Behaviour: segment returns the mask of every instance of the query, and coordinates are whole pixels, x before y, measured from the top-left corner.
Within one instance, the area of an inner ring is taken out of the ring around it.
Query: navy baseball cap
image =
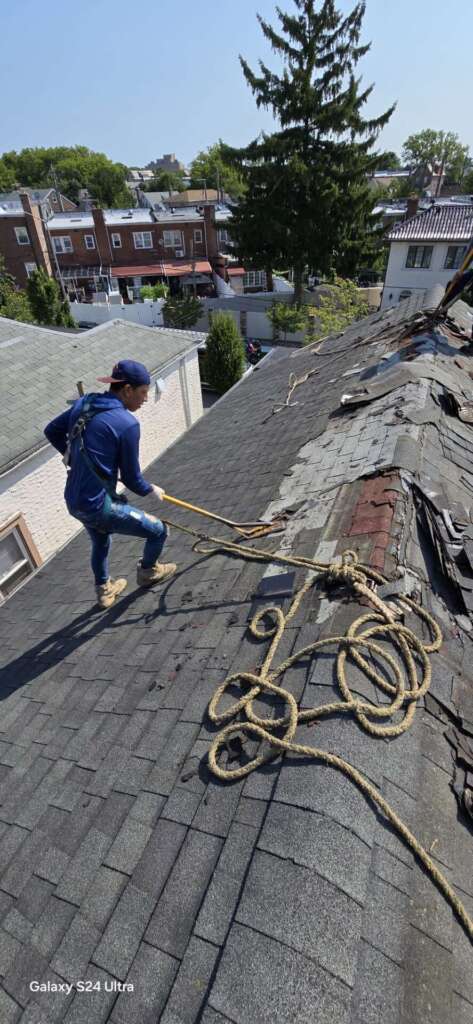
[[[149,385],[151,381],[150,375],[147,369],[142,363],[131,360],[122,360],[113,367],[112,374],[109,376],[96,378],[103,383],[128,383],[133,386]]]

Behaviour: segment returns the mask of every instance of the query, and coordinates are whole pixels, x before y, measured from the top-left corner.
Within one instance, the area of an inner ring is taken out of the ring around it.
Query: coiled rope
[[[291,556],[249,547],[199,533],[181,525],[169,523],[178,529],[198,538],[192,549],[203,555],[224,552],[248,559],[305,568],[309,574],[285,615],[279,606],[268,606],[255,614],[248,628],[256,639],[271,641],[262,665],[257,672],[241,671],[229,675],[211,698],[208,711],[211,722],[223,726],[211,744],[208,755],[209,768],[221,781],[234,781],[243,778],[265,763],[284,753],[308,757],[337,769],[349,779],[376,804],[425,868],[455,912],[473,942],[473,922],[451,885],[424,848],[377,789],[353,765],[336,754],[293,741],[298,725],[308,724],[336,711],[353,715],[363,730],[376,737],[396,737],[407,731],[415,715],[417,701],[427,692],[433,675],[429,655],[439,650],[442,644],[442,633],[435,619],[415,601],[404,595],[395,602],[399,612],[408,609],[426,623],[431,635],[431,643],[425,643],[410,629],[397,621],[393,610],[379,598],[369,584],[381,585],[388,582],[385,576],[359,562],[355,551],[345,551],[339,563],[327,564],[296,555]],[[325,638],[306,645],[273,669],[272,664],[286,626],[296,614],[303,599],[321,576],[328,583],[341,584],[351,589],[357,597],[368,601],[375,610],[361,616],[352,623],[345,634]],[[293,694],[275,682],[293,665],[322,648],[338,647],[336,666],[338,683],[342,699],[319,707],[299,709]],[[390,704],[379,706],[352,696],[346,674],[347,658],[352,659],[371,681],[392,699]],[[228,749],[231,738],[241,734],[264,743],[265,749],[236,768],[219,765],[219,754]],[[256,714],[253,704],[261,693],[271,694],[288,709],[278,718],[263,718]],[[384,661],[391,670],[395,682],[391,683],[365,659],[368,653]],[[222,711],[219,707],[228,689],[240,685],[242,695]],[[372,638],[390,641],[397,653],[396,658]],[[404,716],[399,723],[383,724],[398,712]],[[268,629],[258,627],[264,616],[274,622]],[[417,665],[422,669],[419,680]]]

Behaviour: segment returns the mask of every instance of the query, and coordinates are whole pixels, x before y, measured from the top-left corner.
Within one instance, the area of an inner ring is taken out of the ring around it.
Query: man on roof
[[[143,538],[145,543],[142,557],[137,566],[137,584],[144,588],[166,581],[177,569],[174,563],[163,564],[159,561],[168,533],[166,526],[156,517],[128,504],[125,497],[116,493],[118,474],[128,489],[141,496],[153,493],[158,500],[163,500],[164,489],[143,479],[139,459],[140,424],[133,414],[148,400],[150,376],[144,364],[131,360],[122,360],[114,366],[111,376],[97,379],[110,385],[108,392],[87,394],[75,402],[73,406],[51,421],[44,430],[47,440],[63,455],[68,471],[65,492],[65,500],[69,513],[86,527],[92,542],[92,564],[99,607],[110,608],[128,583],[126,579],[110,579],[108,564],[112,533]]]

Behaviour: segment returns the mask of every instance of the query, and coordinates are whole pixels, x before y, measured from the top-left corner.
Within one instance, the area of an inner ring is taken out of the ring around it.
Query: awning
[[[164,274],[163,263],[151,264],[143,266],[136,266],[112,267],[111,274],[112,278],[122,278],[144,276],[161,276]]]
[[[245,274],[245,270],[243,267],[239,267],[235,268],[231,267],[233,268],[227,268],[227,272],[229,276],[242,276]]]
[[[209,262],[204,260],[197,260],[194,265],[190,261],[178,260],[163,262],[142,266],[112,267],[112,278],[136,277],[147,276],[163,276],[168,277],[192,274],[193,271],[197,273],[212,273],[212,269]]]
[[[197,273],[210,274],[213,272],[209,262],[204,260],[198,261],[194,263],[176,260],[164,263],[164,273],[166,277],[188,275],[194,272]]]

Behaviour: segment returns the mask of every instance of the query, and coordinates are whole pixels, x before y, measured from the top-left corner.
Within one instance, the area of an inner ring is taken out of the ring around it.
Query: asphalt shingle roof
[[[440,1024],[473,1019],[471,944],[448,906],[401,841],[350,782],[324,765],[286,755],[230,786],[210,777],[204,757],[215,732],[205,714],[209,699],[227,674],[259,665],[268,647],[246,630],[251,599],[266,566],[233,557],[193,553],[191,539],[173,529],[165,554],[178,562],[178,574],[161,590],[142,592],[133,588],[105,615],[93,607],[88,538],[80,533],[0,609],[2,717],[0,723],[0,1009],[7,1024],[41,1021],[128,1024],[148,1019],[168,1024],[369,1024]],[[413,349],[409,342],[418,305],[413,300],[373,317],[324,344],[318,356],[308,349],[266,360],[158,459],[151,473],[170,493],[241,521],[295,506],[285,536],[265,543],[325,561],[353,545],[367,561],[380,540],[356,531],[356,511],[367,486],[384,472],[395,511],[386,550],[386,573],[393,578],[399,565],[444,629],[444,647],[433,659],[432,697],[448,708],[454,682],[471,680],[472,639],[456,622],[457,604],[442,579],[431,582],[431,550],[418,528],[413,500],[414,481],[433,492],[440,478],[449,502],[471,504],[473,463],[460,471],[440,453],[438,437],[460,422],[445,405],[445,394],[468,391],[468,375],[456,361],[461,343],[454,320]],[[301,741],[337,751],[358,767],[379,789],[431,853],[472,914],[471,831],[452,794],[452,760],[440,709],[435,715],[421,703],[410,731],[389,742],[366,735],[348,716],[327,718],[314,730],[298,727]],[[361,609],[314,590],[287,629],[278,660],[322,636],[343,633]],[[299,662],[285,673],[283,683],[305,708],[337,698],[333,654]],[[29,980],[73,982],[80,977],[101,981],[101,992],[30,992]],[[113,572],[132,574],[142,544],[121,536],[114,545]],[[290,372],[302,376],[316,366],[319,371],[296,390],[290,407],[272,415],[274,404],[285,402]],[[370,681],[353,664],[348,672],[353,693],[379,702]],[[203,519],[172,509],[173,521],[207,530]],[[115,981],[134,983],[134,992],[105,991]]]
[[[388,241],[415,241],[424,242],[437,241],[468,242],[473,236],[473,204],[448,204],[433,204],[430,209],[418,213],[413,217],[397,224],[388,232],[387,237]]]
[[[77,397],[76,382],[82,379],[86,391],[100,390],[96,378],[108,374],[118,359],[131,357],[146,364],[151,373],[155,374],[167,364],[205,340],[205,334],[161,328],[149,328],[118,320],[114,320],[79,334],[64,333],[0,318],[0,471],[11,467],[28,453],[41,447],[46,443],[43,433],[44,425],[63,410],[67,400]]]

